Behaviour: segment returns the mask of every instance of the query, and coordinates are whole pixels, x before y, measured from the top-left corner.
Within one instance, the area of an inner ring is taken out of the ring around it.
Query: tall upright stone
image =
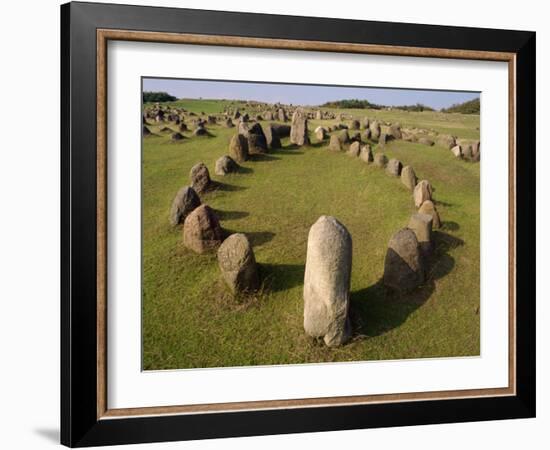
[[[424,268],[419,246],[415,233],[410,228],[403,228],[394,234],[390,240],[385,258],[383,281],[384,285],[394,290],[402,292],[407,292],[421,285],[424,281]]]
[[[425,200],[422,204],[418,211],[419,213],[424,214],[430,215],[432,218],[432,229],[439,229],[441,226],[441,221],[440,216],[434,204],[431,200]]]
[[[374,158],[371,146],[367,144],[368,145],[363,145],[360,150],[360,154],[359,155],[360,159],[368,164],[372,163],[374,160]]]
[[[277,116],[279,121],[282,122],[286,122],[287,120],[287,116],[285,111],[283,108],[279,108],[277,112]]]
[[[304,110],[299,106],[295,111],[292,116],[290,136],[290,142],[299,146],[309,145],[308,128],[308,122],[307,115]]]
[[[360,142],[354,141],[350,146],[348,152],[347,152],[349,156],[358,157],[360,153]]]
[[[402,163],[398,160],[394,158],[393,158],[388,161],[388,163],[386,167],[386,171],[389,175],[397,177],[401,175],[402,167]]]
[[[247,138],[240,134],[236,134],[231,138],[229,146],[229,154],[235,161],[240,162],[245,162],[248,158],[248,142]]]
[[[277,131],[273,124],[265,124],[262,126],[268,147],[272,149],[277,149],[281,148],[281,141]]]
[[[388,162],[388,160],[387,156],[383,153],[377,152],[374,156],[374,162],[375,166],[382,168],[385,168]]]
[[[334,134],[333,133],[330,137],[329,146],[329,150],[333,151],[338,152],[342,150],[342,145],[338,135]]]
[[[326,345],[331,346],[341,345],[347,341],[352,333],[348,315],[349,307],[350,282],[352,258],[352,239],[347,229],[335,217],[321,216],[309,231],[304,282],[304,329],[308,335],[318,338],[323,338]]]
[[[381,131],[380,125],[378,121],[372,121],[369,126],[371,133],[371,134],[370,138],[375,141],[378,141],[379,137],[380,137]]]

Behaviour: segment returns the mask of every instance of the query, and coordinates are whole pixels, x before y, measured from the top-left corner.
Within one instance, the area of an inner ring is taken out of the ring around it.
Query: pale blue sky
[[[284,104],[307,105],[319,105],[329,101],[345,99],[366,99],[372,103],[391,106],[421,103],[436,109],[439,109],[479,97],[479,92],[449,91],[421,90],[359,87],[346,87],[244,82],[147,78],[143,78],[143,91],[164,91],[178,98],[230,99],[235,100],[254,100],[272,103],[280,102]]]

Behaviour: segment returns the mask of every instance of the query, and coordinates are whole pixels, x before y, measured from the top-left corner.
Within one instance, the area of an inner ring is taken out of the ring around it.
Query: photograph
[[[141,77],[141,285],[142,371],[301,364],[344,363],[431,358],[480,357],[480,343],[480,92],[405,89],[394,87],[277,83],[249,80],[220,80]]]

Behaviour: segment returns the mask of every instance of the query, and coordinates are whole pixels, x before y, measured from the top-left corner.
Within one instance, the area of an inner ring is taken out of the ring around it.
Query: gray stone
[[[373,162],[374,158],[372,150],[370,145],[365,145],[361,147],[359,156],[361,160],[369,164]]]
[[[318,338],[323,338],[326,345],[331,346],[343,345],[349,338],[351,334],[351,328],[348,315],[349,307],[350,282],[352,258],[352,239],[347,229],[333,217],[327,216],[321,216],[311,228],[308,237],[304,284],[304,329],[308,335]]]
[[[181,133],[177,132],[176,132],[171,135],[171,141],[178,142],[176,141],[180,141],[184,139],[184,137]]]
[[[364,129],[368,129],[369,127],[370,121],[368,117],[364,117],[366,118],[363,118],[362,125]]]
[[[259,280],[258,269],[252,247],[246,235],[241,233],[236,233],[231,235],[223,241],[217,252],[218,264],[224,280],[230,290],[234,293],[240,292],[247,293],[256,291],[259,287]]]
[[[292,116],[290,136],[290,142],[299,146],[309,145],[308,128],[308,121],[307,116],[304,110],[300,107],[295,110]]]
[[[456,138],[453,136],[443,134],[445,135],[439,135],[436,140],[437,140],[438,145],[448,150],[452,149],[456,144]]]
[[[426,180],[422,180],[415,186],[413,194],[415,206],[418,208],[427,200],[432,200],[432,194],[433,192],[431,184]]]
[[[470,145],[465,145],[462,149],[462,157],[467,160],[471,160],[473,156],[472,146]]]
[[[391,136],[395,139],[401,139],[402,137],[401,128],[400,124],[392,124],[390,127],[390,132]]]
[[[379,137],[380,137],[381,131],[380,125],[378,121],[372,121],[369,126],[371,133],[371,139],[375,141],[378,141]]]
[[[415,190],[414,189],[417,183],[417,178],[415,173],[412,167],[410,166],[406,166],[402,169],[401,174],[401,180],[402,184],[406,186],[411,192]]]
[[[183,223],[186,217],[196,208],[201,205],[200,199],[195,190],[189,186],[185,186],[178,191],[172,203],[170,214],[170,223],[174,226]]]
[[[371,131],[368,127],[363,133],[363,139],[366,141],[371,139]]]
[[[451,151],[456,158],[462,158],[462,149],[460,145],[455,145],[451,150]]]
[[[215,166],[215,172],[217,175],[224,176],[227,174],[232,173],[237,171],[239,166],[230,156],[225,155],[221,157],[216,161]]]
[[[207,205],[201,205],[191,212],[184,221],[183,234],[183,242],[186,247],[197,253],[204,253],[215,249],[219,247],[223,240],[223,231],[215,214],[211,208]]]
[[[327,137],[327,131],[324,127],[318,126],[315,130],[315,134],[316,138],[318,141],[322,141],[326,139]]]
[[[229,154],[235,161],[240,162],[245,162],[248,158],[248,140],[242,134],[239,134],[232,136],[229,146]]]
[[[379,153],[379,152],[374,155],[374,163],[377,167],[384,168],[385,168],[388,162],[388,159],[384,153]]]
[[[286,122],[287,120],[287,116],[285,110],[281,108],[279,108],[277,114],[278,120],[281,122]]]
[[[265,124],[262,126],[268,147],[272,149],[277,149],[281,148],[281,141],[276,128],[273,124]]]
[[[402,163],[398,160],[394,158],[393,158],[388,161],[386,168],[386,171],[389,175],[397,177],[401,175],[402,167]]]
[[[329,146],[329,150],[334,151],[338,151],[336,152],[342,151],[342,145],[338,135],[334,134],[330,136]]]
[[[431,200],[425,200],[422,204],[418,211],[419,213],[424,214],[430,215],[432,218],[432,229],[439,229],[441,226],[441,220],[438,212],[434,204]]]
[[[417,239],[415,234],[410,228],[404,228],[395,233],[390,240],[385,258],[383,279],[384,285],[394,290],[402,292],[407,292],[416,288],[424,282],[424,269],[421,255]]]
[[[225,121],[225,125],[227,128],[231,128],[235,126],[234,125],[233,122],[231,118],[227,118]]]
[[[359,142],[356,141],[351,144],[347,153],[349,153],[347,154],[354,157],[358,157],[360,153],[360,142]]]
[[[480,160],[480,141],[475,141],[472,145],[472,161],[477,162],[481,161]]]
[[[433,221],[432,216],[428,214],[417,213],[412,215],[409,221],[408,228],[412,230],[415,233],[421,253],[425,257],[430,255],[433,249],[432,244],[432,231]]]
[[[360,128],[360,122],[357,120],[352,120],[350,125],[350,129],[355,130],[359,130]]]
[[[211,186],[211,181],[208,169],[204,163],[199,163],[191,168],[190,175],[191,185],[196,192],[200,194],[208,190]]]
[[[336,137],[337,136],[339,140],[341,145],[343,145],[348,144],[350,140],[349,137],[348,130],[346,129],[342,129],[336,133]]]

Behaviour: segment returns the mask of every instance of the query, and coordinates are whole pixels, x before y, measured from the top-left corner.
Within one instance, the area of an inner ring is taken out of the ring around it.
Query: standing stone
[[[270,121],[273,120],[273,113],[271,111],[267,111],[264,113],[264,117],[266,121]]]
[[[452,149],[456,144],[456,139],[454,136],[448,135],[442,134],[444,135],[439,135],[437,138],[437,144],[441,146],[448,150]]]
[[[473,156],[472,146],[470,145],[466,145],[463,148],[463,150],[462,154],[463,158],[467,160],[471,160]]]
[[[277,149],[281,148],[281,142],[276,127],[272,124],[264,124],[262,128],[265,136],[268,147],[272,149]]]
[[[339,152],[342,150],[342,147],[340,139],[339,139],[338,135],[334,134],[330,136],[329,146],[329,150]]]
[[[434,205],[434,203],[430,200],[425,200],[422,204],[418,211],[419,213],[424,214],[430,215],[432,218],[432,229],[439,229],[441,226],[441,220],[438,212]]]
[[[417,213],[412,215],[409,221],[408,228],[412,230],[416,236],[421,254],[426,257],[430,255],[432,251],[432,232],[433,220],[431,215],[425,214]]]
[[[418,209],[426,200],[432,200],[432,187],[427,180],[423,180],[418,183],[414,189],[413,195],[415,205]]]
[[[193,135],[198,136],[204,136],[208,134],[207,130],[206,129],[202,123],[200,124],[198,124],[196,128],[193,132]]]
[[[361,142],[361,133],[358,131],[357,131],[349,134],[349,137],[350,141],[355,142]]]
[[[392,176],[396,176],[396,177],[401,175],[402,167],[402,163],[398,160],[394,158],[391,158],[387,164],[386,169],[387,173]]]
[[[233,122],[231,118],[227,118],[225,121],[225,125],[227,128],[231,128],[235,126],[234,125]]]
[[[359,142],[356,141],[351,144],[347,153],[349,153],[347,154],[354,157],[358,157],[360,153],[360,142]]]
[[[366,118],[363,118],[363,120],[362,124],[364,129],[369,129],[369,127],[370,121],[368,117],[364,117]]]
[[[318,338],[322,337],[327,346],[340,346],[350,338],[351,328],[348,315],[349,309],[349,298],[352,257],[352,239],[347,229],[332,216],[321,216],[311,228],[308,237],[304,284],[304,329],[308,335]]]
[[[236,233],[231,235],[222,243],[217,252],[218,264],[225,282],[229,288],[233,293],[242,292],[246,293],[256,291],[259,286],[259,280],[258,269],[252,247],[246,235],[241,233]]]
[[[361,147],[359,157],[365,162],[369,164],[374,161],[374,158],[372,150],[370,145],[365,145]]]
[[[186,217],[195,209],[201,205],[200,199],[193,187],[185,186],[178,191],[172,203],[170,214],[170,223],[174,226],[183,223]]]
[[[400,124],[392,124],[390,127],[390,133],[394,139],[402,139],[401,127]]]
[[[208,190],[211,186],[211,181],[208,169],[204,163],[199,163],[192,167],[190,173],[191,185],[196,192],[200,194]]]
[[[308,123],[307,116],[303,109],[300,107],[295,110],[292,116],[290,136],[290,142],[299,146],[307,145],[309,144],[308,129]]]
[[[414,189],[417,183],[417,178],[415,173],[412,167],[410,166],[406,166],[402,169],[401,174],[401,181],[411,192],[415,190]]]
[[[384,168],[385,168],[388,162],[388,159],[384,153],[376,153],[374,156],[374,163],[377,167]]]
[[[460,145],[455,145],[451,150],[451,151],[456,158],[461,158],[462,156],[462,149]]]
[[[315,130],[315,134],[316,138],[318,141],[322,141],[326,139],[327,137],[327,130],[324,128],[320,126],[318,126]]]
[[[287,120],[287,118],[285,110],[283,108],[279,108],[277,113],[278,119],[281,122],[286,122]]]
[[[188,215],[184,222],[183,235],[183,242],[186,247],[197,253],[203,253],[215,249],[221,245],[223,238],[223,233],[217,217],[211,208],[207,205],[201,205]]]
[[[248,131],[248,150],[249,154],[259,154],[267,152],[267,141],[265,135],[261,126],[259,123],[255,123]]]
[[[350,125],[350,129],[355,130],[359,130],[360,128],[360,122],[357,120],[352,120],[351,124]]]
[[[248,124],[244,122],[240,121],[239,120],[237,130],[238,134],[239,134],[247,138],[248,138],[249,131]]]
[[[424,270],[417,238],[414,232],[408,228],[403,228],[394,234],[390,240],[385,258],[383,279],[384,285],[397,291],[406,292],[411,290],[422,284],[424,280]]]
[[[350,141],[349,136],[347,129],[343,129],[337,133],[336,134],[339,140],[341,145],[347,144]]]
[[[248,142],[246,138],[240,134],[232,136],[229,146],[229,154],[235,161],[240,162],[246,161],[248,158]]]
[[[187,125],[183,122],[181,122],[179,126],[179,128],[180,132],[184,132],[188,131],[188,129]]]
[[[229,173],[237,172],[238,166],[236,162],[229,156],[226,155],[221,157],[216,161],[215,166],[215,173],[218,175],[223,176]]]
[[[472,145],[472,161],[479,162],[480,160],[480,141],[475,141]]]
[[[379,138],[381,133],[380,125],[378,121],[373,121],[370,125],[369,127],[371,132],[371,139],[377,141],[378,141]]]
[[[322,113],[319,109],[318,111],[317,109],[315,117],[317,121],[318,120],[322,120]]]

